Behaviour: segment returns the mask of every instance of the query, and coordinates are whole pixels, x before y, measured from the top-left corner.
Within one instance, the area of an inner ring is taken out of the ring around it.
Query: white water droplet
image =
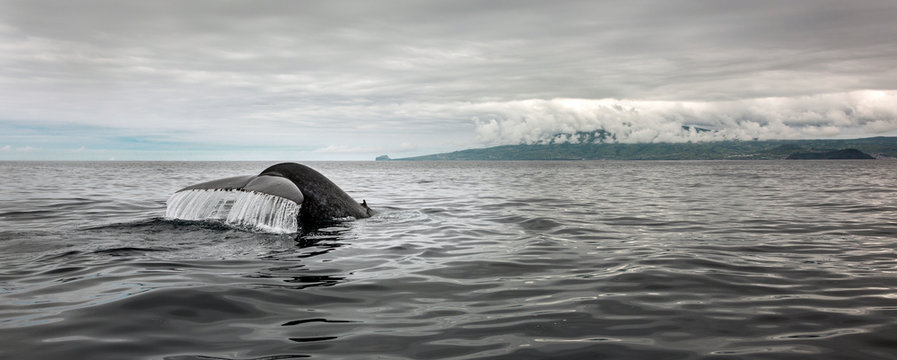
[[[231,225],[255,228],[266,232],[281,233],[293,233],[298,231],[298,216],[301,205],[284,198],[262,193],[232,190],[202,189],[195,189],[175,193],[168,199],[165,217],[170,219],[193,220],[219,220]]]

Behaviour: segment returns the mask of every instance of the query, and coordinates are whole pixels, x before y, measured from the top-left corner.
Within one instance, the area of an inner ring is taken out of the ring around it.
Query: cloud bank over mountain
[[[843,138],[897,132],[897,91],[855,91],[847,93],[710,102],[703,102],[566,99],[538,100],[478,104],[472,108],[487,115],[476,119],[478,140],[488,144],[513,144],[542,142],[553,139],[558,142],[577,141],[568,137],[556,135],[603,130],[615,136],[613,142],[640,143],[767,139]]]

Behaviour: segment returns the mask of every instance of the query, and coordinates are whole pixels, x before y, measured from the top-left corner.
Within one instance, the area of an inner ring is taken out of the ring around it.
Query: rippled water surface
[[[897,161],[589,162],[403,162],[309,163],[359,200],[366,199],[378,215],[298,235],[264,234],[217,224],[163,220],[167,197],[186,185],[228,176],[256,174],[272,163],[99,162],[95,163],[0,162],[0,359],[177,359],[210,358],[241,359],[335,358],[356,359],[534,358],[641,359],[896,359],[897,347]]]

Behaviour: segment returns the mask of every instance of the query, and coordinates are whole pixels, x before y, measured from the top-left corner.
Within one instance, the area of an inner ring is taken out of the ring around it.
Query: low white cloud
[[[363,153],[369,150],[361,147],[353,147],[341,145],[330,145],[323,148],[317,149],[312,152],[317,153]]]
[[[5,152],[9,151],[20,152],[30,152],[42,150],[41,149],[40,147],[25,146],[19,147],[13,147],[10,145],[6,145],[2,147],[0,147],[0,151],[4,151]]]
[[[473,104],[472,109],[482,114],[474,117],[478,139],[485,144],[510,144],[543,142],[548,141],[563,142],[579,140],[557,135],[603,130],[613,134],[618,143],[709,141],[722,140],[828,138],[870,136],[897,132],[897,91],[855,91],[853,92],[795,97],[784,97],[715,102],[644,101],[607,99],[570,99],[532,100]],[[711,130],[704,133],[694,128]]]

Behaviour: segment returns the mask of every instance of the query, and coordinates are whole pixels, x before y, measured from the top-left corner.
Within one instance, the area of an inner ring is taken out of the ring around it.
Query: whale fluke
[[[272,227],[271,223],[292,225],[291,219],[283,219],[293,217],[297,228],[304,225],[315,227],[330,222],[354,218],[365,218],[371,216],[373,212],[367,205],[366,201],[362,204],[357,202],[335,184],[323,175],[308,166],[294,163],[282,163],[267,168],[258,175],[237,176],[214,180],[188,186],[177,191],[169,201],[166,216],[176,218],[187,216],[189,221],[210,218],[225,219],[229,222],[241,223],[243,213],[252,215],[252,221],[262,221],[264,226]],[[258,196],[249,195],[237,197],[226,197],[230,193],[258,194]],[[240,214],[232,214],[232,209],[237,208],[236,204],[240,204]],[[210,209],[184,209],[189,207],[198,208],[206,207]]]
[[[177,191],[195,190],[199,189],[208,190],[235,190],[256,192],[280,197],[288,199],[298,204],[302,204],[304,200],[304,196],[296,184],[286,178],[273,176],[261,175],[250,175],[246,176],[239,176],[209,181],[189,186]]]

